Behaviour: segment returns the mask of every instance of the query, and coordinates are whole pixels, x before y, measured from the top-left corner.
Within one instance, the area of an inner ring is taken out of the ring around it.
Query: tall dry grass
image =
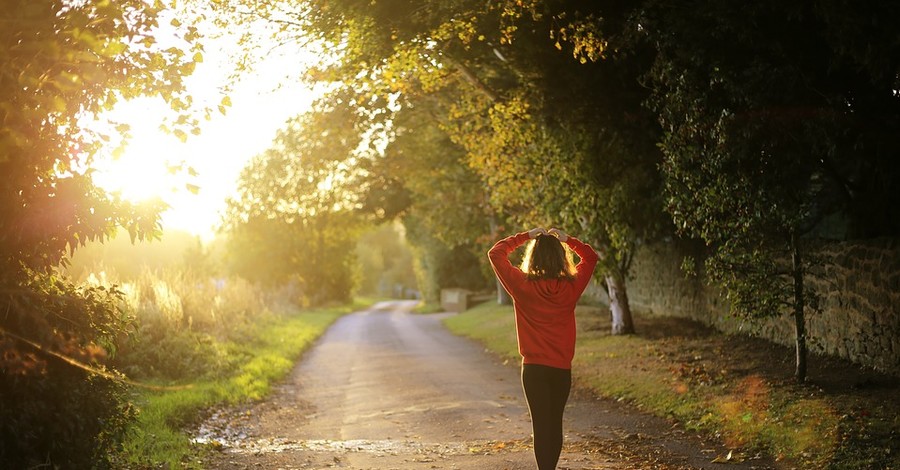
[[[114,356],[114,365],[133,378],[166,381],[178,381],[224,373],[233,366],[228,349],[253,336],[254,331],[277,316],[291,310],[299,296],[295,289],[285,288],[275,292],[267,292],[239,277],[210,277],[185,269],[171,268],[143,269],[137,277],[132,279],[120,279],[113,269],[98,264],[85,275],[84,282],[98,286],[115,287],[122,292],[122,313],[131,318],[131,336],[124,341]]]

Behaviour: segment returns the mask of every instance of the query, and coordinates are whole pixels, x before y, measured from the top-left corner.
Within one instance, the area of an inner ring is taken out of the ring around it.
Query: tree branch
[[[442,53],[442,58],[448,63],[459,71],[463,78],[467,82],[486,97],[493,103],[499,102],[500,98],[499,94],[487,87],[475,74],[471,69],[464,64],[451,57],[446,52]]]

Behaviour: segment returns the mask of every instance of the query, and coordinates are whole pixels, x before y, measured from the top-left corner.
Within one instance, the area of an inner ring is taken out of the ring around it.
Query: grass
[[[120,459],[123,466],[154,468],[199,468],[190,460],[195,451],[185,428],[195,423],[202,411],[218,405],[233,404],[262,399],[269,393],[271,385],[286,376],[304,351],[341,315],[360,309],[374,301],[364,300],[347,306],[305,311],[279,317],[256,327],[249,341],[241,344],[229,343],[224,347],[237,365],[229,374],[163,391],[142,391],[135,400],[139,408],[139,418],[130,430]]]
[[[420,301],[412,311],[413,313],[422,314],[427,314],[443,312],[444,310],[442,306],[438,303],[428,303],[424,301]]]
[[[519,358],[512,308],[501,306],[492,303],[488,303],[477,306],[463,313],[446,318],[444,322],[450,331],[456,334],[472,338],[482,343],[493,352],[506,359]]]
[[[578,307],[579,336],[573,369],[575,386],[588,388],[600,396],[629,402],[641,410],[676,421],[686,428],[718,436],[734,449],[738,458],[759,451],[767,452],[784,462],[786,468],[833,469],[900,469],[900,406],[896,402],[896,380],[882,377],[875,382],[888,383],[887,387],[862,389],[847,381],[831,378],[856,374],[864,377],[867,371],[817,360],[812,362],[826,364],[809,385],[797,385],[790,376],[790,364],[780,360],[790,352],[759,340],[725,336],[685,320],[635,317],[639,335],[613,336],[609,334],[608,316],[595,307]],[[477,340],[503,358],[518,358],[512,308],[489,303],[446,319],[445,323],[451,331]]]

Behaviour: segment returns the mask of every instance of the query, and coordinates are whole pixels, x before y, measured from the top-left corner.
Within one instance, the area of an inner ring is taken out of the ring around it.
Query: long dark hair
[[[565,248],[557,237],[550,235],[539,235],[527,245],[525,254],[521,265],[521,269],[529,280],[546,279],[563,279],[570,280],[574,279],[576,271],[571,251]]]

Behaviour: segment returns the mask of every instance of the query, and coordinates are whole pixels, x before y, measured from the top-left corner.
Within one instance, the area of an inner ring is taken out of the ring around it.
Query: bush
[[[100,364],[106,361],[132,379],[156,383],[173,381],[190,382],[231,375],[250,359],[241,342],[256,338],[260,324],[275,316],[266,306],[271,303],[285,304],[289,290],[267,295],[242,279],[215,279],[176,269],[146,270],[136,279],[118,283],[115,275],[102,269],[89,276],[85,284],[77,286],[60,277],[35,275],[26,287],[8,290],[21,293],[7,315],[7,330],[35,343],[32,346],[9,335],[0,335],[0,456],[4,468],[27,468],[45,465],[58,468],[115,468],[121,463],[121,447],[139,412],[129,401],[130,389],[119,372],[109,372]],[[35,336],[33,324],[39,320],[53,327],[41,328],[45,335]],[[18,312],[37,312],[41,315],[23,316]],[[97,367],[99,374],[87,371]]]
[[[136,278],[123,283],[119,288],[123,293],[127,310],[135,317],[134,327],[128,341],[124,342],[114,364],[130,377],[144,380],[181,381],[221,375],[232,369],[239,355],[225,349],[230,342],[240,342],[251,336],[259,321],[274,316],[266,305],[290,303],[278,293],[268,295],[241,278],[215,278],[202,276],[189,270],[169,268],[153,270],[146,269]],[[87,277],[87,282],[99,286],[110,286],[116,282],[115,275],[101,269]],[[282,295],[292,295],[287,290]]]
[[[101,370],[108,354],[116,351],[119,338],[129,323],[128,315],[123,315],[121,292],[106,287],[76,286],[52,272],[24,271],[19,276],[8,273],[0,279],[0,288],[7,293],[0,338],[0,460],[6,468],[28,468],[39,464],[61,468],[109,467],[109,454],[122,440],[124,431],[134,414],[126,398],[126,388],[115,374]],[[87,372],[94,367],[98,373]]]
[[[0,373],[0,460],[6,468],[30,468],[44,463],[53,468],[110,468],[110,455],[121,443],[128,425],[135,418],[135,410],[127,400],[127,387],[121,382],[89,373],[58,360],[48,361],[43,373],[17,374]]]

